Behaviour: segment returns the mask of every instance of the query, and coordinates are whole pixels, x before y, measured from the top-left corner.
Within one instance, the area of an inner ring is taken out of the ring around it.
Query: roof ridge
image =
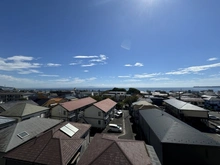
[[[120,146],[116,140],[115,142],[117,146],[118,146],[121,151],[125,156],[127,159],[131,164],[132,165],[133,163],[132,162],[124,151]],[[123,141],[122,140],[122,142],[123,142]],[[125,142],[125,141],[124,140],[124,142]]]
[[[95,159],[94,159],[89,163],[90,165],[94,162],[96,161],[94,160],[96,160],[104,153],[106,153],[104,152],[112,146],[113,143],[114,145],[114,140],[108,139],[106,139],[104,138],[106,140],[112,141],[112,143],[101,152],[99,152],[101,153],[97,155]],[[103,138],[102,136],[101,139],[104,139]]]
[[[13,133],[11,134],[10,139],[8,142],[4,152],[8,152],[8,148],[10,145],[9,144],[11,143],[12,139],[13,136],[14,138],[15,131],[17,127],[18,123],[15,124],[7,128],[6,129],[14,127],[13,129]]]
[[[62,139],[58,138],[51,138],[53,139],[57,139],[59,143],[60,157],[61,157],[60,160],[62,165],[64,165],[64,162],[62,154],[63,155],[61,148],[62,148],[61,145],[62,145],[61,142]]]

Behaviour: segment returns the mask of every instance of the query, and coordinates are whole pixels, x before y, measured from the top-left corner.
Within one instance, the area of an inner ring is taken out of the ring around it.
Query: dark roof
[[[100,165],[113,164],[134,165],[150,165],[151,163],[150,157],[149,157],[145,143],[143,141],[139,141],[122,139],[117,139],[116,137],[103,134],[96,134],[93,139],[89,146],[81,158],[78,163],[78,165]]]
[[[46,103],[46,102],[50,100],[49,98],[38,98],[34,100],[37,104],[41,106]]]
[[[6,158],[16,159],[18,160],[32,162],[51,165],[66,165],[74,156],[83,143],[84,141],[84,137],[85,133],[89,131],[91,125],[78,123],[69,122],[72,125],[79,129],[72,137],[67,136],[67,135],[60,130],[60,128],[67,124],[68,122],[63,122],[58,125],[49,131],[35,138],[5,155]]]
[[[114,107],[117,103],[108,98],[107,99],[100,101],[94,104],[94,106],[105,112],[107,112]]]
[[[175,99],[167,99],[169,100],[164,100],[164,102],[180,110],[184,110],[197,111],[209,111],[207,110],[206,110],[198,106],[196,106],[192,104],[179,100]]]
[[[39,105],[37,103],[31,100],[24,100],[20,101],[11,101],[6,103],[0,104],[0,107],[5,110],[5,111],[18,104],[23,103],[27,103],[35,105]]]
[[[63,103],[60,103],[60,105],[66,109],[66,110],[71,111],[87,106],[92,104],[96,102],[96,100],[94,100],[94,99],[90,97],[88,97],[80,99],[67,102]]]
[[[0,114],[3,116],[16,117],[20,117],[32,114],[43,111],[48,110],[48,108],[46,107],[39,106],[31,104],[25,103],[19,103],[21,104],[17,104],[6,111],[5,111]]]
[[[145,110],[139,112],[143,119],[144,119],[151,129],[159,139],[161,142],[166,143],[173,143],[186,144],[199,145],[216,146],[220,146],[220,143],[217,142],[207,136],[201,132],[183,122],[167,113],[157,109],[152,109],[154,110]],[[142,125],[140,126],[143,128],[146,126]]]
[[[36,136],[41,133],[55,126],[61,122],[60,120],[51,119],[41,118],[36,117],[18,123],[1,130],[0,131],[0,152],[6,152],[20,145]],[[24,132],[25,130],[29,135],[23,138],[22,139],[17,136],[17,134]]]
[[[23,161],[32,162],[41,164],[56,165],[66,165],[71,160],[78,150],[82,144],[84,140],[85,139],[67,139],[53,138],[53,133],[52,131],[48,131],[48,132],[38,137],[15,149],[8,153],[4,156],[6,158],[15,159]]]

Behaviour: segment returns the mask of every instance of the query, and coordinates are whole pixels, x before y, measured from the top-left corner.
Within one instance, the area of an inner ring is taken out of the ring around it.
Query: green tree
[[[122,88],[117,88],[115,87],[111,90],[114,91],[122,91],[126,92],[126,89]]]
[[[136,94],[140,94],[140,90],[139,90],[135,88],[129,88],[129,91],[128,89],[127,94],[136,95]]]
[[[125,98],[124,103],[127,104],[128,104],[129,108],[131,107],[132,103],[137,101],[138,99],[138,97],[136,96],[132,96]]]

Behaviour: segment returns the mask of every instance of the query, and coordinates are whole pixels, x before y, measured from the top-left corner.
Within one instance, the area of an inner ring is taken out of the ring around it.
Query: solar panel
[[[65,126],[71,130],[76,133],[79,129],[69,123],[65,125]]]
[[[16,135],[18,136],[18,137],[22,139],[27,136],[29,136],[29,134],[25,131],[22,132]]]
[[[69,136],[72,137],[79,129],[75,127],[69,123],[64,126],[60,128],[60,130]]]
[[[60,130],[64,132],[66,134],[71,137],[74,135],[74,132],[69,129],[65,126],[61,127]]]

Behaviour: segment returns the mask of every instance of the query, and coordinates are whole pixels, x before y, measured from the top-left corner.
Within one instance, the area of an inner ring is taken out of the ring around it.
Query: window
[[[66,115],[66,111],[63,111],[63,115]]]
[[[101,121],[99,119],[98,122],[99,126],[101,123]]]
[[[98,116],[101,116],[101,112],[98,112]]]

